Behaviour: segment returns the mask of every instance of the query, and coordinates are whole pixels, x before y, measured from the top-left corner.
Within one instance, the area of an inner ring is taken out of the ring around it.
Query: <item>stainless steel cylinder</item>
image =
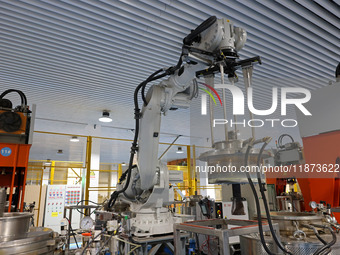
[[[12,212],[10,213],[4,213],[2,218],[1,216],[0,221],[0,242],[1,242],[25,238],[29,229],[30,224],[30,220],[33,215],[32,213],[20,212]]]
[[[248,183],[248,180],[245,171],[241,171],[241,167],[244,167],[245,163],[245,153],[248,146],[243,146],[243,140],[229,140],[215,143],[212,150],[203,153],[199,156],[199,160],[207,162],[207,166],[200,166],[200,171],[204,172],[208,172],[208,184],[223,184],[244,183]],[[253,181],[253,182],[257,182],[257,172],[258,168],[256,168],[257,160],[259,153],[259,149],[255,148],[251,148],[249,156],[249,162],[248,171]],[[268,151],[263,153],[263,158],[267,158],[269,155]]]
[[[0,255],[16,255],[20,254],[31,255],[53,255],[58,242],[61,240],[55,235],[51,229],[40,227],[30,228],[30,230],[25,238],[9,241],[4,242],[0,242]]]
[[[303,212],[271,212],[271,217],[273,222],[279,224],[280,232],[281,236],[293,236],[294,232],[297,230],[296,225],[297,223],[299,228],[299,229],[309,236],[309,235],[314,236],[314,232],[311,230],[305,227],[302,226],[305,224],[307,225],[312,224],[317,224],[322,225],[322,222],[323,216],[321,215],[311,213]],[[264,214],[262,218],[267,218]]]
[[[0,217],[3,217],[4,209],[5,211],[6,199],[6,192],[5,188],[0,188]]]

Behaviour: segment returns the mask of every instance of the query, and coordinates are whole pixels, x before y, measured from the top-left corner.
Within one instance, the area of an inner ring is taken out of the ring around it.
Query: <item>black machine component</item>
[[[208,218],[208,219],[215,218],[223,218],[223,206],[222,202],[216,202],[212,200],[208,200],[210,199],[206,197],[200,200],[199,200],[198,204],[200,207],[202,215]]]
[[[239,184],[232,184],[233,197],[232,198],[232,215],[246,215],[243,203],[244,200],[246,199],[241,196],[241,185]]]
[[[237,79],[237,76],[235,72],[238,68],[243,67],[250,66],[256,63],[261,64],[261,59],[259,55],[255,57],[242,60],[238,60],[239,56],[237,50],[234,48],[226,48],[217,50],[213,52],[208,52],[201,49],[194,47],[195,43],[201,43],[201,33],[213,25],[217,20],[216,16],[211,16],[202,23],[188,35],[183,39],[182,56],[186,56],[190,53],[198,53],[202,55],[210,56],[214,58],[216,64],[212,64],[209,68],[202,70],[196,72],[196,77],[204,76],[221,72],[220,71],[220,64],[222,63],[224,67],[224,71],[228,76],[228,78],[232,78]]]
[[[0,108],[5,108],[12,109],[12,105],[13,106],[11,101],[8,99],[2,98],[4,99],[0,99]]]
[[[211,26],[216,22],[217,18],[216,16],[211,16],[203,22],[195,29],[191,31],[191,33],[186,36],[183,40],[183,44],[186,45],[190,45],[194,42],[200,42],[201,38],[200,39],[200,34],[205,30]]]
[[[210,203],[209,199],[205,198],[201,200],[200,199],[199,203],[198,203],[201,209],[202,215],[203,215],[208,218],[211,218],[210,207]]]
[[[340,61],[336,69],[335,73],[335,77],[338,79],[340,79]]]
[[[25,95],[22,91],[13,89],[9,89],[5,91],[0,95],[0,108],[12,108],[12,104],[13,103],[9,100],[4,98],[7,94],[14,92],[18,93],[21,99],[21,105],[18,106],[14,109],[17,111],[23,112],[27,112],[29,111],[27,105],[27,99]],[[10,106],[11,106],[11,107],[7,107]]]
[[[12,143],[28,143],[30,127],[31,125],[31,112],[27,104],[27,99],[25,95],[21,90],[10,89],[3,92],[0,96],[0,136],[2,136],[2,141]],[[7,98],[3,98],[7,95],[14,92],[20,96],[21,104],[15,107],[13,105],[12,101]]]
[[[3,129],[4,131],[9,133],[18,131],[20,129],[22,122],[21,118],[19,114],[15,112],[8,111],[6,112],[0,113],[0,129]]]
[[[228,78],[237,78],[237,76],[235,72],[237,69],[241,67],[250,66],[257,63],[262,64],[260,56],[257,56],[252,58],[241,60],[239,61],[234,58],[229,58],[223,54],[219,54],[221,57],[221,61],[223,61],[224,65],[224,71],[228,76]],[[204,76],[217,73],[221,71],[219,65],[214,65],[206,69],[196,72],[196,77]]]

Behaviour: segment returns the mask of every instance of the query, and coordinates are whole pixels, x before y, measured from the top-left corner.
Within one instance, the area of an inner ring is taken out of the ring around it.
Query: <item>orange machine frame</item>
[[[11,151],[10,155],[1,155],[4,153],[0,153],[0,170],[6,173],[0,177],[0,187],[10,187],[9,198],[9,205],[13,204],[12,203],[13,193],[14,188],[19,188],[19,197],[16,206],[22,212],[24,208],[24,198],[26,182],[28,162],[29,156],[30,144],[18,144],[4,143],[0,143],[0,151],[5,148],[9,148]],[[11,205],[8,210],[10,213]]]

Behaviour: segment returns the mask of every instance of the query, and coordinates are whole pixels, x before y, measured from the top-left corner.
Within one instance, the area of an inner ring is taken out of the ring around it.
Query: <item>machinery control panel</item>
[[[44,221],[43,225],[46,227],[53,229],[53,230],[58,232],[60,228],[60,221],[62,220],[64,211],[65,201],[65,192],[66,186],[64,185],[49,185],[47,188],[46,199],[45,206]]]
[[[64,212],[65,206],[77,205],[77,204],[81,199],[81,186],[73,185],[49,185],[47,188],[45,207],[43,226],[50,228],[57,232],[60,232],[60,223],[64,216]],[[74,211],[75,212],[72,217],[72,228],[78,229],[79,227],[80,216],[78,212]]]
[[[73,205],[77,205],[77,204],[81,199],[81,191],[80,186],[66,186],[65,199],[65,205],[68,206]]]
[[[215,218],[223,218],[223,213],[222,202],[215,202]]]

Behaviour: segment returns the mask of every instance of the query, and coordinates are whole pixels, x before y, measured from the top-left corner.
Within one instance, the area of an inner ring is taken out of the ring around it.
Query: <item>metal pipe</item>
[[[209,98],[209,109],[210,123],[211,139],[211,144],[213,148],[214,145],[214,139],[213,124],[214,118],[213,103],[211,98]]]
[[[177,136],[174,140],[167,148],[158,159],[158,160],[162,159],[162,158],[168,151],[172,146],[174,143],[175,145],[175,143],[179,138],[180,136],[181,138],[181,135],[177,135]]]
[[[92,137],[90,136],[88,136],[87,139],[86,157],[86,178],[85,183],[86,181],[85,190],[85,205],[88,205],[89,194],[90,182],[91,163],[91,159],[92,143]]]
[[[193,172],[192,170],[193,174],[193,182],[194,180],[193,186],[194,190],[193,190],[195,195],[197,191],[198,179],[199,181],[199,176],[197,176],[196,169],[196,146],[194,145],[193,144],[192,149],[193,157],[192,155],[193,160],[193,164],[192,166]]]
[[[247,100],[248,98],[248,88],[252,87],[251,86],[252,73],[253,67],[251,66],[247,66],[242,68],[244,78],[245,88],[247,92]],[[252,136],[252,138],[256,139],[255,138],[255,129],[253,125],[251,128]],[[250,110],[249,113],[249,119],[253,119],[253,114]]]
[[[37,224],[39,227],[40,223],[39,225],[40,213],[41,203],[42,189],[43,173],[44,169],[41,169],[40,181],[39,196],[39,208],[37,218]]]
[[[213,103],[210,97],[209,100],[209,111],[210,123],[211,139],[212,148],[214,144],[214,139],[213,124],[214,118]],[[213,86],[214,82],[214,77],[213,75],[209,75],[204,77],[205,79],[205,83],[209,85]]]
[[[112,138],[107,137],[91,136],[93,140],[94,139],[100,139],[116,141],[122,141],[131,142],[134,140],[130,139]],[[48,134],[53,135],[59,135],[70,136],[87,137],[87,136],[71,134],[57,133],[53,132],[39,131],[34,131],[34,133]],[[172,145],[179,146],[186,146],[189,144],[174,144]],[[171,143],[160,142],[159,144],[164,145],[170,145]],[[195,146],[198,148],[209,148],[211,147],[201,146]],[[55,161],[58,162],[66,162],[64,161]],[[163,134],[168,134],[166,133],[160,133]],[[45,160],[39,160],[42,161],[47,161]],[[187,137],[185,136],[181,135],[184,137]],[[81,163],[83,162],[78,162]]]
[[[225,92],[225,88],[222,88],[222,92],[223,108],[224,119],[226,120],[227,119],[226,96]],[[220,65],[221,80],[221,84],[224,84],[224,67],[222,63]],[[224,125],[225,133],[225,141],[228,141],[228,128],[227,124]]]
[[[234,121],[234,126],[235,138],[237,141],[237,123],[236,125],[237,121],[237,116],[235,115],[233,115]],[[235,80],[231,79],[231,85],[234,85],[234,81]]]

